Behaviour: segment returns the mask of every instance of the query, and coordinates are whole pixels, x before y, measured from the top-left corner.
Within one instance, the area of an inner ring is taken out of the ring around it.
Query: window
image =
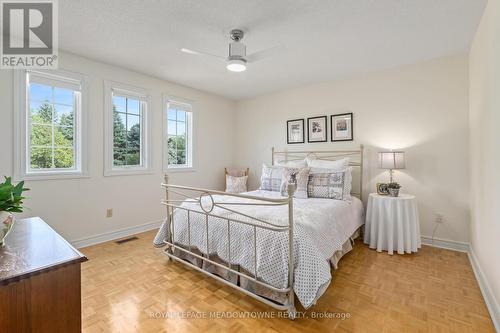
[[[27,179],[82,176],[84,175],[84,152],[82,139],[83,127],[82,101],[83,81],[82,76],[62,71],[29,71],[16,72],[16,105],[15,109],[19,111],[17,115],[16,134],[16,166],[17,178]]]
[[[149,104],[149,97],[146,91],[138,88],[130,87],[117,83],[105,82],[106,98],[106,149],[105,175],[112,175],[146,173],[150,173],[149,144],[148,136],[149,132],[148,114]]]
[[[142,145],[142,141],[141,129],[143,122],[144,107],[139,99],[126,97],[118,95],[113,95],[113,167],[128,166],[142,166],[143,162],[141,149]]]
[[[167,170],[188,170],[193,168],[193,114],[191,105],[187,103],[171,100],[167,100],[166,105],[166,134],[167,148],[165,165],[167,165]]]

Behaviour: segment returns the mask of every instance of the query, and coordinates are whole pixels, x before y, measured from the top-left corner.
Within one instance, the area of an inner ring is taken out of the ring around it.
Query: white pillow
[[[268,166],[263,164],[261,176],[261,184],[259,189],[262,190],[272,191],[279,192],[281,191],[281,185],[283,172],[284,168],[279,166]]]
[[[309,159],[307,160],[309,167],[314,168],[319,168],[328,169],[332,172],[346,170],[349,166],[349,158],[344,158],[342,159],[333,161],[317,159]]]
[[[238,193],[247,192],[247,182],[248,176],[234,177],[236,176],[226,175],[226,189],[225,191],[229,193]]]
[[[274,164],[277,166],[279,166],[289,168],[298,168],[298,169],[307,167],[308,166],[306,161],[305,159],[303,160],[285,161],[278,161]]]

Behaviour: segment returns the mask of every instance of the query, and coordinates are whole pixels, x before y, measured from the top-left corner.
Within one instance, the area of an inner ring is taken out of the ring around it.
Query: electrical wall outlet
[[[435,222],[441,224],[444,222],[444,218],[442,214],[436,214],[435,217]]]
[[[113,210],[114,209],[110,208],[108,209],[107,209],[106,213],[106,217],[109,218],[111,218],[113,215]]]

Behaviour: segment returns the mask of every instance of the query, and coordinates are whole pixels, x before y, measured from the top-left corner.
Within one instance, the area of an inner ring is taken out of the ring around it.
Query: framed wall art
[[[342,114],[331,115],[331,142],[344,141],[353,141],[353,113],[346,113]]]
[[[308,143],[323,142],[327,142],[327,116],[321,116],[315,117],[307,118],[308,132]]]
[[[296,119],[294,120],[288,120],[287,123],[287,144],[291,144],[304,143],[305,141],[304,120],[305,119]]]

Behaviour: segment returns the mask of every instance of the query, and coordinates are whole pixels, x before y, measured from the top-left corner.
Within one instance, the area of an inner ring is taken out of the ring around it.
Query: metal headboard
[[[277,162],[281,162],[298,161],[303,160],[308,157],[314,157],[314,159],[333,161],[348,157],[350,158],[349,166],[353,167],[353,172],[354,174],[356,169],[360,171],[357,175],[353,175],[353,185],[351,195],[355,196],[362,200],[363,178],[363,155],[364,149],[363,145],[359,145],[359,149],[355,150],[320,151],[276,151],[274,147],[272,147],[272,166]],[[359,186],[357,189],[354,185],[354,181],[356,177]]]

